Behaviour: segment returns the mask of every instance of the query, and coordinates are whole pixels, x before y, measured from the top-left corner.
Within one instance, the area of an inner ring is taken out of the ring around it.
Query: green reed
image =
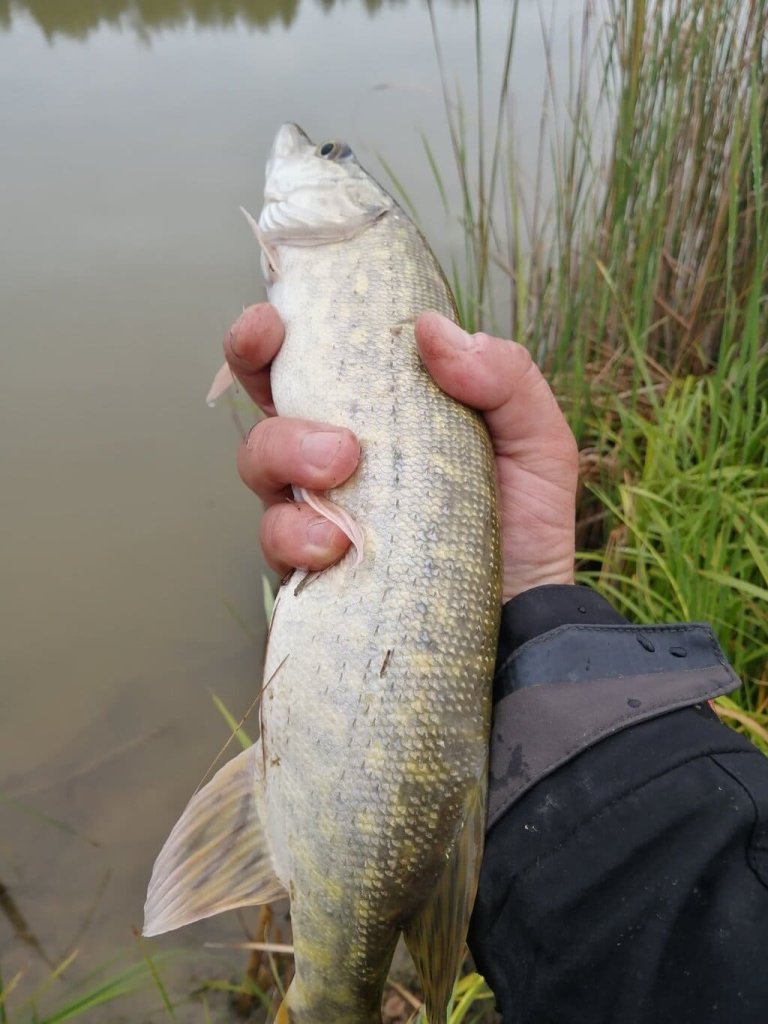
[[[437,41],[466,236],[459,290],[462,314],[469,329],[490,329],[525,342],[543,365],[568,416],[582,451],[582,484],[579,506],[580,575],[636,621],[704,620],[711,621],[745,686],[730,700],[721,701],[723,716],[768,752],[768,570],[765,557],[768,511],[768,1],[605,0],[588,7],[574,40],[568,91],[561,100],[556,93],[547,28],[543,28],[547,86],[535,186],[527,186],[519,170],[508,75],[513,58],[517,3],[511,6],[501,88],[491,115],[477,113],[472,133],[463,107],[455,101]],[[552,183],[551,196],[537,184],[548,175]],[[482,51],[476,47],[478,81],[482,77]],[[480,5],[476,6],[477,39],[481,38]],[[446,190],[444,169],[437,185]]]

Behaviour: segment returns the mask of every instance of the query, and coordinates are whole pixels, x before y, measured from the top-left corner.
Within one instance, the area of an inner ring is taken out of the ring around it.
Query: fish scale
[[[493,455],[483,420],[439,390],[420,363],[413,330],[417,313],[430,308],[456,320],[455,306],[444,276],[421,234],[397,205],[346,152],[333,167],[295,126],[283,126],[274,145],[258,232],[271,282],[269,295],[286,325],[285,339],[271,370],[273,399],[279,414],[347,426],[360,440],[361,458],[353,477],[322,496],[358,526],[356,545],[339,563],[319,574],[296,573],[279,589],[268,640],[260,718],[260,749],[240,755],[244,767],[226,783],[253,792],[254,815],[268,866],[258,880],[248,883],[244,852],[234,855],[229,895],[209,893],[206,913],[260,899],[277,878],[290,896],[296,974],[277,1019],[298,1024],[379,1024],[381,995],[397,937],[404,931],[424,985],[431,1022],[442,1022],[463,947],[482,845],[490,697],[500,602],[500,564]],[[195,858],[201,829],[194,798],[168,842],[173,848],[154,871],[168,877]],[[343,193],[338,205],[362,220],[348,236],[334,238],[327,219],[333,189]],[[323,203],[310,205],[312,169],[320,178],[326,165],[335,178],[322,192]],[[300,159],[298,186],[280,169]],[[176,908],[178,899],[161,879],[155,888]],[[312,238],[303,220],[320,207]]]
[[[487,686],[495,654],[494,623],[499,596],[489,584],[496,563],[493,478],[487,435],[476,415],[448,399],[431,381],[418,359],[413,328],[414,313],[428,308],[455,315],[441,272],[425,258],[422,238],[396,209],[354,239],[310,249],[280,250],[280,279],[269,295],[286,323],[286,339],[272,371],[273,398],[279,413],[347,426],[360,438],[362,456],[357,475],[328,495],[365,527],[363,562],[354,568],[350,555],[295,596],[289,584],[280,594],[270,637],[267,679],[285,657],[289,658],[273,683],[265,725],[267,741],[288,731],[300,740],[292,760],[267,769],[267,806],[276,819],[287,813],[298,825],[286,836],[297,893],[311,892],[315,873],[339,880],[351,895],[346,901],[332,900],[323,919],[298,896],[291,905],[298,978],[306,969],[305,998],[312,1020],[336,1019],[361,981],[361,963],[384,963],[398,932],[434,879],[464,819],[468,788],[476,785],[484,767],[488,710]],[[345,786],[345,811],[319,834],[302,826],[339,786]],[[335,950],[326,973],[319,970],[313,953],[318,945]],[[338,990],[332,1016],[318,1017],[317,1001]],[[378,1020],[379,987],[373,984],[365,1018]],[[310,637],[328,634],[334,647],[314,649]],[[359,699],[364,694],[370,725],[360,724]],[[336,852],[350,834],[357,837],[350,854]],[[321,695],[314,681],[319,677],[335,680]],[[336,295],[334,303],[315,305],[316,294]],[[358,826],[361,811],[374,819],[364,831]],[[362,265],[367,287],[354,287]],[[359,772],[350,793],[349,765]],[[388,651],[392,651],[384,677],[379,673]]]

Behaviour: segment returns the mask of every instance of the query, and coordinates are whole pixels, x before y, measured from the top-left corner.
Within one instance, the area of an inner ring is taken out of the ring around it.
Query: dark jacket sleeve
[[[706,625],[631,626],[594,592],[582,587],[542,587],[519,596],[504,607],[494,695],[488,828],[479,888],[468,941],[477,965],[493,990],[505,1024],[661,1024],[743,1024],[768,1020],[768,760],[747,741],[720,723],[706,701],[739,685],[710,630]]]

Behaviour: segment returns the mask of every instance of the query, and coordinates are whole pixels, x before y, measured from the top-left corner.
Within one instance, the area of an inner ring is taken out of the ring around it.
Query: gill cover
[[[367,173],[358,163],[351,149],[344,142],[330,141],[316,146],[297,125],[289,123],[280,126],[266,168],[264,204],[258,223],[258,237],[261,245],[271,247],[282,245],[307,246],[320,245],[351,238],[392,208],[393,200]]]

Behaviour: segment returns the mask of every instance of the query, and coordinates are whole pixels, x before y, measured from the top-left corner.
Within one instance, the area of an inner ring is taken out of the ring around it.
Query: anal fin
[[[425,1007],[429,1024],[445,1024],[452,991],[462,961],[470,917],[475,898],[482,854],[485,824],[487,783],[484,775],[483,780],[473,792],[468,802],[465,823],[454,844],[443,872],[429,901],[412,920],[404,931],[405,942],[413,959],[425,997]]]
[[[261,744],[257,742],[225,765],[206,786],[193,796],[168,838],[155,863],[145,905],[144,935],[156,935],[236,907],[270,902],[284,895],[284,888],[275,876],[264,830],[259,816],[258,799],[262,781]]]
[[[276,1012],[274,1019],[273,1024],[290,1024],[290,1019],[287,1004],[287,999],[284,999],[281,1003]]]

